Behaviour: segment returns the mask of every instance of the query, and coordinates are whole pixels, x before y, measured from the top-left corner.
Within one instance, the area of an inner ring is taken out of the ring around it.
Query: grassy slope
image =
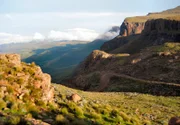
[[[158,13],[151,13],[146,16],[142,16],[130,17],[126,18],[125,21],[130,22],[146,22],[147,20],[154,19],[158,19],[160,18],[174,20],[180,20],[180,15],[179,17],[180,10],[180,6],[177,7],[173,9],[171,9]]]
[[[55,89],[57,95],[57,93],[61,93],[61,95],[69,95],[72,93],[76,93],[78,94],[85,100],[90,104],[91,102],[92,104],[97,106],[100,111],[103,106],[108,106],[110,110],[116,109],[117,113],[116,117],[112,118],[112,120],[110,115],[109,117],[112,121],[107,121],[109,120],[105,119],[103,114],[99,112],[95,109],[95,112],[101,116],[103,118],[100,120],[96,119],[97,123],[104,124],[117,124],[116,119],[117,121],[117,116],[118,116],[123,118],[124,119],[120,121],[125,125],[126,124],[138,124],[140,125],[145,123],[146,122],[150,124],[149,121],[153,125],[155,124],[160,125],[167,125],[168,121],[169,118],[173,116],[179,116],[180,114],[180,105],[179,100],[180,102],[180,97],[172,97],[154,96],[146,94],[130,93],[116,92],[118,93],[112,92],[105,93],[95,92],[86,92],[78,90],[68,88],[64,86],[60,85],[54,84]],[[128,119],[131,119],[133,122],[135,119],[139,122],[135,123],[127,123]],[[122,111],[125,115],[126,113],[126,117],[125,119],[122,115]],[[83,118],[85,119],[92,120],[91,118],[85,117]],[[93,106],[89,105],[89,108],[93,110]],[[85,110],[84,107],[80,107],[82,108],[84,112],[86,112],[86,108]],[[57,96],[56,94],[56,98],[60,98]]]

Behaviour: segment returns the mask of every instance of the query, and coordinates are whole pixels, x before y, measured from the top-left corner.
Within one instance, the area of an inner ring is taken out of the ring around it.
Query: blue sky
[[[15,42],[21,41],[19,42],[28,41],[34,39],[42,39],[51,38],[54,40],[69,39],[73,39],[92,40],[100,34],[104,32],[112,26],[116,25],[120,26],[124,18],[131,16],[144,15],[150,12],[159,12],[168,9],[173,8],[180,5],[180,0],[0,0],[0,44],[4,43]]]

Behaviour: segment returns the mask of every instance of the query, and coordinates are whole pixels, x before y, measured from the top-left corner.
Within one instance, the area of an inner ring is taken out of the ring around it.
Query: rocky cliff
[[[160,33],[168,33],[166,34],[170,33],[172,34],[179,33],[180,31],[180,20],[177,20],[176,18],[174,19],[157,19],[149,20],[145,23],[145,27],[143,33],[149,34],[153,32]],[[180,16],[179,17],[180,19]]]
[[[108,52],[117,53],[121,52],[130,53],[138,52],[145,47],[151,46],[154,45],[160,45],[168,41],[177,42],[179,42],[180,40],[180,20],[178,20],[180,16],[177,16],[179,17],[168,19],[157,19],[149,20],[145,23],[143,31],[142,30],[141,34],[137,34],[126,36],[119,36],[115,38],[114,39],[104,43],[101,47],[101,50]]]
[[[120,34],[119,35],[123,36],[127,36],[135,34],[140,34],[144,28],[145,24],[145,22],[131,22],[131,23],[125,20],[122,24],[120,28]]]
[[[150,13],[145,16],[141,16],[131,17],[126,18],[120,27],[120,35],[123,36],[127,36],[135,34],[140,34],[144,29],[146,21],[154,19],[171,19],[177,17],[180,13],[180,6],[178,6],[178,7],[157,13]]]
[[[101,50],[108,52],[110,52],[120,47],[121,47],[127,43],[131,43],[137,39],[139,41],[144,41],[144,40],[153,42],[150,40],[159,41],[163,40],[178,41],[179,39],[179,27],[180,15],[179,17],[180,11],[180,6],[176,7],[176,8],[160,12],[161,13],[149,13],[149,14],[145,16],[141,16],[131,17],[126,18],[120,27],[120,31],[119,36],[111,40],[106,42],[102,45]],[[120,51],[118,50],[114,52],[128,52],[126,51]],[[144,32],[145,37],[141,34]],[[162,41],[161,44],[163,43]],[[140,35],[140,39],[139,37]],[[162,35],[162,39],[161,37]]]

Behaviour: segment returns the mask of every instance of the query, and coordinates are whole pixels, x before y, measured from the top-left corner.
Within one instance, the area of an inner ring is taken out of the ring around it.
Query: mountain
[[[36,64],[41,66],[44,72],[51,74],[53,82],[60,83],[62,80],[67,79],[71,76],[74,70],[79,63],[84,60],[86,56],[90,54],[93,50],[98,49],[100,49],[100,47],[104,42],[109,40],[113,38],[118,35],[119,29],[119,27],[115,26],[103,34],[101,35],[95,40],[89,43],[85,44],[81,44],[71,45],[67,44],[66,46],[53,47],[48,49],[38,49],[32,52],[36,53],[35,54],[23,60],[28,63],[35,62]]]
[[[143,48],[147,46],[161,44],[167,41],[180,41],[179,30],[179,25],[180,15],[179,17],[180,12],[180,8],[179,6],[175,8],[165,11],[158,13],[150,13],[146,16],[144,16],[130,17],[125,19],[120,28],[120,35],[113,39],[113,40],[106,42],[102,45],[101,50],[112,53],[122,53],[120,52],[133,53],[138,52]],[[145,26],[146,28],[145,32],[144,30]]]
[[[107,42],[103,45],[112,45],[108,49],[108,53],[101,50],[95,50],[89,54],[85,60],[76,68],[74,78],[68,81],[71,86],[86,90],[85,91],[69,88],[59,84],[52,84],[50,75],[42,72],[41,68],[34,63],[27,63],[21,62],[19,54],[0,54],[0,124],[3,125],[111,125],[168,125],[175,125],[179,124],[180,108],[180,64],[180,54],[179,29],[179,19],[174,17],[169,19],[152,19],[146,21],[143,31],[138,34],[131,34],[127,36],[119,36],[112,40]],[[103,35],[96,41],[86,44],[59,46],[46,49],[41,48],[33,51],[38,55],[33,58],[45,61],[44,64],[48,65],[48,60],[50,60],[49,65],[53,67],[56,63],[56,69],[59,62],[55,63],[57,58],[57,53],[64,62],[69,64],[78,56],[74,54],[81,52],[80,54],[87,52],[94,48],[103,44],[103,42],[112,37],[113,32],[109,32],[105,36]],[[163,13],[178,13],[177,9],[171,9]],[[72,59],[67,61],[66,58],[62,58],[67,55]],[[123,39],[127,41],[122,44],[118,41]],[[119,53],[121,50],[129,53]],[[133,46],[134,50],[128,48]],[[114,44],[118,44],[117,48]]]
[[[179,96],[180,92],[180,73],[179,69],[180,46],[180,24],[179,7],[159,13],[151,14],[143,17],[132,17],[130,21],[140,21],[135,23],[140,23],[138,26],[143,27],[143,29],[135,27],[134,26],[130,28],[130,22],[126,24],[128,24],[126,29],[120,31],[120,35],[113,39],[104,43],[101,47],[101,51],[97,50],[92,52],[78,67],[75,75],[72,80],[69,84],[74,86],[75,88],[79,88],[83,90],[92,91],[101,91],[132,92],[147,93],[155,95],[168,95]],[[124,27],[124,21],[120,28]],[[139,25],[145,21],[146,21],[143,25]],[[151,15],[151,19],[148,17]],[[123,34],[125,30],[125,35]]]

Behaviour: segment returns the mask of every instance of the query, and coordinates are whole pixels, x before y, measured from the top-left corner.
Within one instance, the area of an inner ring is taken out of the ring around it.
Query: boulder
[[[81,97],[77,94],[72,94],[71,96],[71,100],[76,103],[80,101],[81,99]]]
[[[172,117],[169,121],[168,125],[180,125],[180,117]]]

